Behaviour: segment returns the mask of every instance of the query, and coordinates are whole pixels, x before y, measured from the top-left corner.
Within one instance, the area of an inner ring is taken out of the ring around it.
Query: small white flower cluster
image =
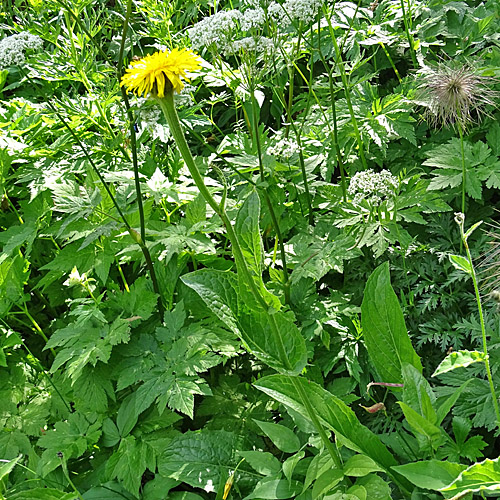
[[[235,40],[235,35],[241,33],[254,34],[265,26],[267,18],[272,19],[278,27],[286,27],[296,20],[306,22],[314,21],[316,15],[321,9],[324,0],[286,0],[282,3],[274,1],[245,0],[246,10],[242,11],[236,10],[220,11],[213,15],[205,18],[187,30],[193,49],[198,51],[204,48],[214,47],[223,54],[235,54],[239,49],[263,51],[270,45],[263,36],[264,43],[250,43],[251,37],[247,37],[240,40]]]
[[[283,3],[283,8],[287,13],[290,18],[305,22],[309,22],[313,20],[321,9],[324,0],[286,0],[284,4]]]
[[[317,14],[321,9],[323,0],[287,0],[282,4],[273,1],[269,4],[268,9],[269,17],[273,19],[279,27],[288,25],[295,20],[306,22],[314,20]]]
[[[395,191],[399,184],[397,177],[393,176],[387,169],[377,173],[370,169],[355,174],[351,179],[348,190],[349,196],[353,197],[352,202],[357,205],[363,200],[367,201],[372,205],[379,205],[385,200],[394,196]]]
[[[6,68],[12,66],[23,64],[25,61],[25,51],[28,49],[38,50],[42,48],[43,42],[41,38],[28,32],[23,32],[6,37],[0,40],[0,68]]]
[[[275,48],[275,44],[271,39],[264,37],[260,37],[256,39],[252,37],[247,37],[235,41],[230,44],[226,50],[226,54],[236,54],[240,52],[255,52],[256,54],[269,53],[273,52]]]
[[[194,49],[199,51],[202,47],[208,47],[215,45],[219,50],[224,51],[228,42],[231,32],[238,28],[238,23],[242,17],[241,11],[236,10],[231,10],[227,11],[221,11],[200,21],[187,31]]]
[[[265,21],[265,11],[260,7],[256,7],[258,8],[247,9],[241,17],[240,22],[240,26],[243,31],[249,31],[254,28],[259,29],[264,25]]]
[[[297,143],[290,139],[284,138],[279,140],[275,145],[268,148],[267,153],[273,156],[287,159],[291,158],[294,154],[299,152],[299,147]]]

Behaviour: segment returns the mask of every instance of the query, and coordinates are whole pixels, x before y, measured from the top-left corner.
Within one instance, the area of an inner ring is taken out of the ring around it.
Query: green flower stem
[[[325,447],[329,453],[337,469],[342,469],[343,467],[339,452],[336,447],[329,438],[324,428],[320,422],[306,392],[296,377],[289,377],[295,389],[298,393],[313,424],[320,436]]]
[[[81,149],[86,159],[96,174],[118,213],[122,221],[133,240],[138,244],[141,249],[151,276],[154,292],[159,296],[158,309],[161,318],[164,310],[158,282],[149,250],[137,231],[132,228],[120,207],[108,184],[105,180],[96,164],[88,153],[80,139],[51,102],[48,99],[46,102],[49,107],[59,119],[64,126]],[[25,72],[25,76],[32,85],[36,87],[32,79]]]
[[[123,100],[125,104],[129,125],[133,167],[136,193],[140,220],[140,235],[126,223],[129,232],[133,238],[140,247],[143,253],[152,281],[154,290],[158,297],[158,308],[160,316],[163,318],[164,307],[156,274],[149,250],[146,245],[146,237],[144,211],[142,201],[142,197],[139,176],[135,127],[134,129],[135,120],[128,98],[125,87],[120,87]],[[119,82],[121,80],[123,65],[123,58],[126,36],[132,11],[132,0],[127,0],[127,8],[124,21],[119,53],[118,57],[117,76]]]
[[[78,137],[73,130],[52,104],[50,101],[46,101],[49,106],[56,115],[61,121],[70,134],[79,146],[87,160],[93,169],[111,200],[128,232],[132,238],[140,247],[144,257],[151,276],[154,292],[159,296],[158,309],[161,317],[163,317],[163,306],[159,287],[151,256],[149,250],[138,232],[132,228],[120,207],[108,184],[105,180],[97,166]]]
[[[493,404],[497,421],[497,426],[500,430],[500,411],[493,381],[489,360],[485,325],[479,289],[476,275],[469,247],[467,241],[467,236],[464,232],[463,224],[461,225],[462,239],[466,251],[467,257],[470,267],[470,271],[473,282],[477,305],[479,314],[482,337],[483,351],[485,359],[484,360],[487,376],[493,401]]]
[[[418,68],[418,63],[416,57],[413,38],[409,31],[409,21],[406,13],[406,9],[404,4],[404,0],[400,0],[403,16],[405,30],[407,38],[409,45],[410,53],[414,67],[414,68]]]
[[[283,344],[274,315],[269,313],[269,305],[257,288],[255,281],[248,268],[236,235],[223,207],[217,203],[208,189],[197,167],[186,140],[175,108],[173,91],[166,92],[164,98],[157,98],[158,102],[166,119],[173,137],[196,186],[209,205],[221,219],[226,229],[228,238],[232,246],[232,250],[238,270],[267,317],[274,338],[278,347],[281,362],[287,370],[291,371],[292,367]],[[318,418],[306,393],[295,378],[291,377],[294,385],[301,398],[311,420],[315,426],[325,446],[331,455],[334,463],[341,467],[341,462],[338,452],[332,444]]]
[[[19,306],[22,310],[23,312],[28,318],[32,324],[35,331],[42,337],[46,344],[47,342],[48,344],[48,338],[45,334],[42,329],[37,322],[30,313],[25,302],[23,302],[21,306]],[[56,356],[56,352],[52,347],[50,350],[54,357]]]
[[[331,68],[328,68],[326,62],[323,57],[324,65],[328,72],[330,93],[330,98],[332,111],[333,127],[333,135],[330,128],[330,134],[333,141],[340,173],[341,177],[341,184],[343,197],[343,201],[346,202],[347,200],[347,186],[345,173],[345,169],[343,161],[342,155],[339,144],[338,133],[337,117],[336,110],[335,93],[333,83],[333,77]]]
[[[459,123],[457,127],[459,134],[461,150],[462,174],[462,203],[461,210],[462,214],[465,214],[465,209],[466,187],[466,164],[465,160],[464,141],[463,131],[462,127]]]
[[[60,457],[61,464],[63,471],[64,474],[71,487],[80,500],[84,500],[83,496],[81,494],[71,479],[69,473],[67,466],[67,464],[62,455],[62,451]]]
[[[380,41],[379,44],[383,50],[391,65],[396,76],[397,77],[400,84],[402,83],[402,80],[396,66],[395,65],[392,58],[389,53],[383,42]]]
[[[265,187],[263,187],[262,191],[271,219],[273,225],[280,250],[280,253],[282,262],[283,286],[285,302],[286,304],[290,304],[290,289],[289,276],[283,238],[281,232],[277,218],[272,203]],[[254,133],[255,142],[257,149],[260,177],[263,186],[265,182],[265,176],[262,158],[262,154],[257,116],[258,110],[254,89],[252,87],[251,92],[253,117]]]
[[[355,115],[354,110],[350,96],[350,87],[340,49],[337,42],[330,16],[326,16],[329,28],[330,35],[334,46],[335,54],[335,61],[340,73],[347,105],[348,107],[355,136],[358,146],[359,154],[364,170],[368,168],[364,152],[364,147]]]

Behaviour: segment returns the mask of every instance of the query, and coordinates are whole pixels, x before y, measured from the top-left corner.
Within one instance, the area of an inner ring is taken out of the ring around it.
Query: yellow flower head
[[[173,91],[180,92],[184,85],[180,78],[186,78],[186,71],[194,71],[200,68],[201,64],[199,59],[191,50],[174,48],[171,52],[158,52],[131,63],[121,81],[121,85],[141,96],[142,95],[146,96],[155,90],[158,97],[164,97],[165,89],[167,82],[171,84]]]

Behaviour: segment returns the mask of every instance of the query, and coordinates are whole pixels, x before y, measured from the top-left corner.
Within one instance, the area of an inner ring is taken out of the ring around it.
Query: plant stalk
[[[493,401],[493,404],[497,421],[497,426],[500,430],[500,411],[494,385],[489,360],[486,333],[483,311],[477,279],[470,251],[467,240],[467,237],[464,233],[463,225],[461,226],[462,240],[466,251],[467,257],[470,267],[478,310],[481,328],[483,351],[485,357],[484,361],[486,370],[487,377]]]
[[[166,90],[164,98],[157,99],[166,119],[173,137],[191,175],[198,189],[207,202],[220,217],[226,229],[238,270],[244,280],[249,287],[253,295],[267,317],[272,333],[275,338],[281,362],[286,369],[291,371],[292,367],[281,338],[275,316],[269,312],[269,305],[259,291],[244,258],[238,239],[222,205],[217,203],[206,186],[195,162],[185,138],[175,107],[172,89]],[[306,393],[293,376],[294,384],[303,402],[307,412],[331,456],[334,463],[341,465],[340,458],[337,451],[330,441],[314,410]]]

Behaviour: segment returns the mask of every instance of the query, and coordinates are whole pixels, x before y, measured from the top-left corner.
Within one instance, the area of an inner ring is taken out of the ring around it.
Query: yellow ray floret
[[[186,71],[194,71],[200,68],[201,64],[199,58],[191,50],[174,48],[171,52],[158,52],[131,63],[121,81],[121,86],[126,86],[127,90],[132,91],[140,96],[142,95],[146,96],[154,90],[158,97],[164,97],[165,88],[167,80],[171,83],[174,92],[180,92],[184,86],[181,77],[186,79]]]

